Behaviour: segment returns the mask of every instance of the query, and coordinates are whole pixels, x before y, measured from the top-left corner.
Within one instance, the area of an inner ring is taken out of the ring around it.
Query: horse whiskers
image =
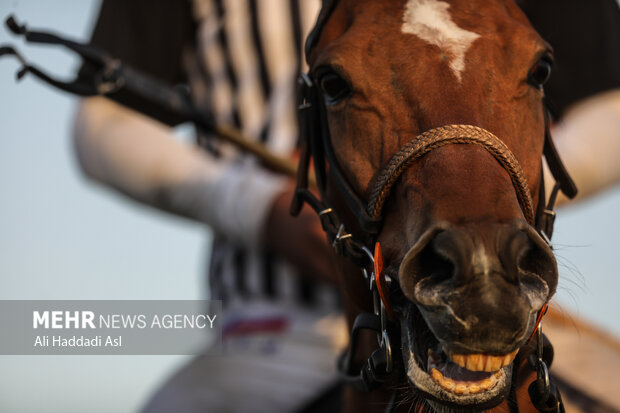
[[[389,388],[399,394],[395,402],[397,410],[406,406],[408,406],[407,412],[410,413],[478,413],[479,412],[469,409],[457,409],[431,404],[423,397],[422,397],[413,390],[409,384],[400,384],[396,385],[391,385]]]
[[[578,289],[584,294],[587,290],[587,286],[585,280],[585,278],[576,265],[566,258],[561,255],[556,253],[556,260],[558,263],[558,267],[564,269],[562,280],[564,285],[561,287],[571,293],[573,287]]]
[[[440,405],[431,401],[425,400],[425,402],[429,408],[429,411],[435,413],[482,413],[482,410],[467,408],[460,408]]]
[[[394,390],[398,392],[398,396],[395,402],[397,408],[409,406],[407,413],[416,413],[433,412],[432,408],[426,403],[425,399],[421,397],[413,391],[409,385],[405,384],[406,385],[399,385],[390,387]]]

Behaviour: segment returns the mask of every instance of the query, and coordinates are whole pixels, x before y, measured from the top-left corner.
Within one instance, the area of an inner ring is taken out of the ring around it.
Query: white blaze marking
[[[403,19],[402,32],[416,35],[422,39],[441,48],[450,57],[450,67],[460,83],[462,76],[462,72],[465,68],[464,56],[471,45],[480,35],[460,28],[454,23],[448,10],[450,6],[447,2],[436,0],[409,0],[405,8]]]

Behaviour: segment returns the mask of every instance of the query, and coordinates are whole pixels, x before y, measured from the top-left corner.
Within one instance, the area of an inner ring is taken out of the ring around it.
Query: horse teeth
[[[480,383],[480,388],[483,390],[487,390],[491,388],[496,381],[490,378],[489,378],[482,380]]]
[[[487,356],[487,359],[483,370],[488,372],[492,372],[496,371],[500,369],[503,361],[503,357],[489,356]]]
[[[473,355],[468,355],[466,358],[466,363],[465,368],[472,371],[477,371],[481,358],[482,354],[471,354]]]
[[[457,394],[464,394],[468,393],[468,389],[466,385],[464,383],[460,383],[458,384],[457,384],[454,390]]]
[[[464,368],[466,367],[466,357],[465,355],[461,355],[455,354],[450,356],[451,361],[456,364]]]
[[[510,364],[512,361],[514,357],[514,354],[513,356],[512,353],[505,356],[502,364],[505,366]]]
[[[450,360],[461,367],[473,371],[495,372],[506,366],[510,365],[514,359],[518,350],[502,356],[496,356],[484,354],[450,354]]]
[[[451,392],[455,390],[456,384],[453,380],[446,379],[441,383],[440,384],[443,388]]]
[[[431,371],[431,376],[436,383],[445,390],[452,393],[460,395],[477,394],[490,389],[497,384],[499,377],[501,377],[501,371],[494,375],[483,380],[474,382],[470,381],[456,381],[446,377],[437,369],[433,368]]]

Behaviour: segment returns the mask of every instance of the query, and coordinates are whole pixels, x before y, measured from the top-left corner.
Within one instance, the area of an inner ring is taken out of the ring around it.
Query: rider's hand
[[[297,217],[291,216],[289,211],[295,188],[292,183],[287,185],[285,190],[277,196],[268,215],[264,236],[267,247],[283,256],[289,262],[305,277],[318,281],[336,283],[333,252],[328,243],[326,235],[322,228],[318,217],[314,211],[306,205]]]

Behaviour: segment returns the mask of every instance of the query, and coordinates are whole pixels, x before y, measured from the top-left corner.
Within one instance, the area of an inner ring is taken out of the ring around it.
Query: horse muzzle
[[[537,314],[554,292],[557,284],[557,265],[551,249],[532,227],[521,220],[507,223],[481,222],[457,226],[445,222],[432,226],[406,254],[399,268],[399,281],[407,302],[401,313],[401,326],[403,334],[403,350],[410,379],[416,387],[432,399],[464,405],[495,404],[502,400],[510,385],[511,364],[519,348],[526,343],[534,328]]]

